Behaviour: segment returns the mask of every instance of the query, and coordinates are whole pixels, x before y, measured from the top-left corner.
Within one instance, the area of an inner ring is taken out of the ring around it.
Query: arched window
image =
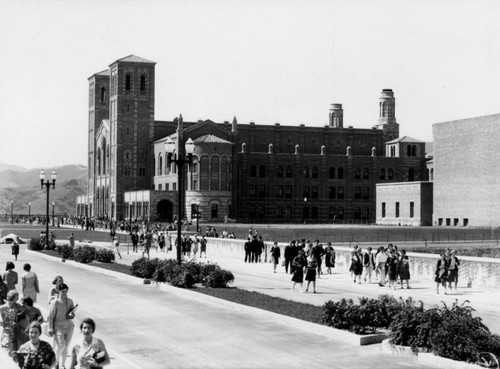
[[[125,89],[126,91],[130,91],[131,89],[131,78],[130,74],[127,74],[125,77]]]
[[[334,179],[335,177],[335,169],[334,167],[330,167],[329,172],[329,177],[330,179]]]
[[[393,170],[391,167],[388,171],[388,179],[392,180],[393,178]]]
[[[292,176],[292,170],[291,166],[287,166],[285,170],[285,177],[287,178],[291,178]]]
[[[396,156],[395,151],[395,146],[390,146],[390,157],[394,157]]]
[[[257,170],[256,165],[252,165],[250,169],[250,176],[252,177],[256,177],[257,175]]]
[[[107,158],[106,151],[106,143],[104,140],[102,147],[102,174],[106,174],[106,156]]]
[[[385,168],[381,168],[380,171],[380,179],[385,179],[386,173]]]
[[[415,177],[415,172],[413,168],[410,168],[408,172],[408,181],[414,181]]]
[[[277,177],[278,177],[282,178],[284,175],[284,173],[283,166],[278,166],[277,171]]]
[[[100,175],[101,173],[101,150],[102,149],[98,148],[97,155],[97,175]]]
[[[262,164],[259,168],[259,177],[263,177],[262,178],[266,176],[266,167],[263,165]]]
[[[412,149],[411,145],[407,145],[407,156],[410,157],[412,156]]]
[[[158,159],[158,175],[162,176],[163,164],[163,159],[161,154],[160,152]]]
[[[342,167],[339,167],[338,170],[337,175],[338,173],[337,178],[339,179],[343,179],[343,177],[344,171]]]
[[[303,174],[304,172],[304,178],[309,178],[309,167],[305,166],[307,167],[304,167]]]
[[[106,89],[105,87],[101,87],[100,94],[100,101],[101,103],[105,103],[106,101]]]
[[[417,150],[416,145],[412,145],[412,156],[415,157],[417,156],[416,152]]]
[[[140,80],[140,90],[141,92],[145,92],[146,86],[146,77],[143,75],[141,75]]]
[[[363,171],[363,179],[368,179],[369,177],[369,172],[368,168],[364,168]]]
[[[361,170],[358,166],[357,168],[355,168],[354,174],[354,178],[356,179],[360,179],[361,177]]]
[[[313,167],[312,170],[312,178],[318,178],[318,169],[317,167]]]

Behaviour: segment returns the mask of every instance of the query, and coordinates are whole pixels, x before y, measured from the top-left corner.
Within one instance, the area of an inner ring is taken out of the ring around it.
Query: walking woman
[[[23,344],[16,353],[19,367],[23,369],[50,369],[55,367],[55,355],[49,343],[39,339],[43,328],[39,322],[33,321],[29,327],[29,341]]]
[[[305,279],[307,281],[306,292],[308,292],[311,281],[313,285],[313,293],[316,293],[316,286],[317,266],[318,266],[317,259],[313,256],[315,255],[312,255],[308,257],[307,262],[307,269]]]
[[[110,364],[110,359],[103,341],[93,336],[96,328],[95,322],[90,318],[85,318],[80,325],[80,329],[82,334],[82,340],[75,344],[71,352],[71,360],[69,369],[78,369],[99,368]]]
[[[399,275],[401,282],[401,289],[405,288],[404,287],[404,282],[405,280],[407,285],[407,289],[411,288],[409,284],[410,276],[410,269],[408,256],[406,254],[406,250],[401,250],[401,254],[399,262]]]
[[[331,275],[331,268],[335,268],[335,252],[330,242],[329,241],[325,249],[325,265],[327,269],[327,273]]]
[[[444,288],[445,292],[445,295],[447,295],[447,289],[446,285],[448,273],[446,255],[443,251],[440,255],[440,259],[438,261],[436,265],[435,277],[436,287],[436,291],[438,295],[439,293],[439,288],[440,284],[442,284]]]
[[[63,277],[61,276],[57,276],[53,279],[52,284],[54,285],[49,292],[48,300],[49,304],[50,304],[52,300],[56,299],[59,295],[59,286],[64,283]]]
[[[360,253],[361,249],[360,250],[356,244],[354,251],[352,251],[351,256],[351,265],[349,270],[351,271],[351,277],[353,277],[354,283],[356,283],[356,279],[358,279],[358,284],[361,284],[361,278],[363,267],[362,261],[362,257]]]
[[[293,260],[292,265],[292,274],[293,272],[292,279],[293,283],[292,288],[292,292],[293,292],[296,285],[297,284],[299,284],[301,293],[303,292],[303,288],[304,270],[307,264],[307,260],[306,260],[304,251],[301,249],[298,254]]]
[[[276,240],[270,250],[270,254],[272,258],[273,266],[274,273],[276,273],[276,269],[278,264],[279,264],[280,254],[280,248],[277,241]]]
[[[22,319],[23,310],[21,305],[17,302],[19,298],[19,293],[15,290],[10,290],[7,295],[7,303],[1,306],[0,307],[0,315],[2,328],[2,333],[0,339],[1,347],[7,351],[11,357],[12,357],[19,346],[19,328],[17,322]]]
[[[4,281],[7,285],[9,291],[12,290],[16,289],[16,286],[18,282],[18,276],[17,272],[14,271],[15,267],[14,263],[10,261],[9,260],[6,264],[6,271],[3,276]]]
[[[23,268],[25,273],[22,277],[22,286],[23,298],[30,297],[33,302],[37,303],[37,294],[40,293],[38,278],[35,273],[31,271],[31,266],[29,263],[25,263]]]

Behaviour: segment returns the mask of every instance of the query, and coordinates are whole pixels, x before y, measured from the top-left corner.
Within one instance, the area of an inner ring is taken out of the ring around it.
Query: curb
[[[243,305],[185,289],[176,287],[163,283],[157,283],[145,284],[143,279],[129,275],[92,266],[93,265],[79,263],[71,260],[66,260],[65,263],[82,269],[89,270],[127,281],[139,285],[152,286],[147,288],[157,288],[180,297],[188,299],[198,303],[204,303],[218,308],[222,307],[233,312],[237,312],[256,316],[267,321],[288,326],[292,326],[306,332],[323,336],[325,338],[333,340],[338,340],[356,346],[380,343],[388,337],[386,333],[367,335],[359,335],[346,331],[310,322],[261,309]],[[54,261],[58,258],[35,251],[26,250],[26,252],[38,255],[48,260]]]

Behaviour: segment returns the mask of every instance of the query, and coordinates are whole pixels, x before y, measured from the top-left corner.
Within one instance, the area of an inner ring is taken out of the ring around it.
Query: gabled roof
[[[231,142],[223,139],[219,137],[215,136],[211,134],[205,134],[193,140],[195,144],[196,143],[219,143],[232,144]]]
[[[425,143],[425,142],[408,136],[404,136],[388,142],[386,142],[386,144],[405,143]]]
[[[142,63],[147,63],[156,64],[156,62],[151,61],[135,55],[130,55],[123,58],[117,60],[116,62],[123,62]]]
[[[108,76],[110,75],[110,71],[111,70],[107,69],[105,70],[104,70],[95,74],[95,75],[104,76]]]

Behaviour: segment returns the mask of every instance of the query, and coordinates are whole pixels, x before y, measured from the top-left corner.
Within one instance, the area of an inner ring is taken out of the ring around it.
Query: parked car
[[[14,241],[15,239],[19,244],[26,243],[27,243],[27,240],[20,238],[18,235],[11,233],[5,236],[0,238],[0,244],[12,244]]]

